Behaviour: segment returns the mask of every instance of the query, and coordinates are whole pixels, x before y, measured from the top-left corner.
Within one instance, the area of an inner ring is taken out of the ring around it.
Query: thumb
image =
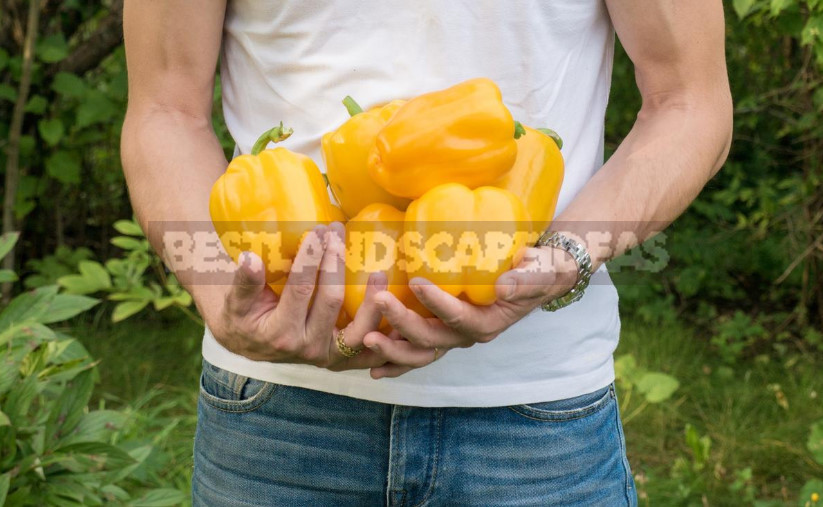
[[[240,313],[246,313],[257,299],[265,287],[265,271],[262,259],[253,252],[247,251],[241,253],[237,262],[238,266],[232,282],[232,286],[227,295],[227,302],[233,311]]]
[[[511,302],[530,299],[546,298],[552,290],[556,273],[552,270],[545,252],[535,248],[529,248],[516,268],[501,274],[496,283],[496,293],[499,299]]]

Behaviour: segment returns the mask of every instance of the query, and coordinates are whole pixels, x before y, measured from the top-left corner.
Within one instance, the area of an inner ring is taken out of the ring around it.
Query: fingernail
[[[507,301],[512,299],[514,296],[516,292],[517,288],[517,284],[516,280],[511,280],[509,289],[508,290],[505,296],[505,298]]]

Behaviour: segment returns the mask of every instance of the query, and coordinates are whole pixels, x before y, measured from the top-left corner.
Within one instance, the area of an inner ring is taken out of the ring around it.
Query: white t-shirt
[[[562,211],[603,163],[604,116],[610,87],[614,39],[613,29],[603,0],[346,0],[282,0],[275,2],[231,0],[226,14],[222,60],[223,106],[227,125],[241,152],[247,154],[258,135],[282,119],[296,133],[281,145],[312,157],[322,167],[319,137],[343,123],[348,116],[340,101],[350,94],[365,107],[444,88],[473,77],[489,77],[499,85],[505,102],[516,119],[527,125],[553,127],[563,138],[566,173],[557,208]],[[367,369],[335,372],[312,366],[251,361],[228,351],[206,330],[203,345],[204,359],[222,368],[254,378],[381,402],[417,406],[499,406],[562,399],[590,392],[609,384],[614,378],[612,354],[617,344],[620,326],[617,294],[604,268],[595,277],[582,300],[554,313],[535,311],[489,343],[450,351],[436,362],[393,379],[372,380]]]

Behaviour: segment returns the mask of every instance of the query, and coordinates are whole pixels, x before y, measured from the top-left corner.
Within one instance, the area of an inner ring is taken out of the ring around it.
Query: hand
[[[430,364],[450,349],[458,347],[466,348],[478,343],[488,342],[550,298],[558,297],[568,292],[576,283],[577,267],[572,257],[561,250],[545,247],[526,249],[523,257],[515,268],[501,275],[496,282],[497,302],[488,306],[477,306],[452,296],[425,279],[417,278],[411,280],[409,286],[419,301],[437,317],[427,319],[408,309],[388,291],[381,291],[375,298],[377,306],[397,333],[395,336],[387,336],[377,331],[368,333],[363,341],[366,346],[380,353],[390,362],[384,365],[373,367],[371,373],[372,378],[396,377],[416,368]]]
[[[345,280],[344,259],[344,230],[342,224],[334,223],[329,226],[318,226],[312,232],[319,240],[303,240],[279,299],[266,283],[263,262],[258,255],[245,251],[240,257],[233,284],[226,296],[218,320],[208,324],[218,342],[229,350],[254,360],[310,364],[334,370],[371,368],[385,364],[387,360],[383,356],[367,349],[352,358],[345,357],[338,350],[336,340],[338,330],[335,326],[343,301]],[[364,301],[354,319],[344,330],[344,343],[353,348],[360,348],[364,335],[378,328],[382,315],[376,306],[374,297],[386,288],[385,275],[371,275]]]

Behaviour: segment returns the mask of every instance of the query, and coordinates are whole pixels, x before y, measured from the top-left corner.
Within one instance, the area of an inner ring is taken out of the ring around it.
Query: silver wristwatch
[[[578,271],[577,281],[571,290],[564,295],[544,302],[541,306],[542,310],[552,312],[569,305],[581,299],[584,291],[589,284],[592,273],[592,264],[590,255],[582,245],[560,233],[556,232],[544,231],[536,242],[536,246],[548,246],[566,251],[573,257],[577,265]]]

